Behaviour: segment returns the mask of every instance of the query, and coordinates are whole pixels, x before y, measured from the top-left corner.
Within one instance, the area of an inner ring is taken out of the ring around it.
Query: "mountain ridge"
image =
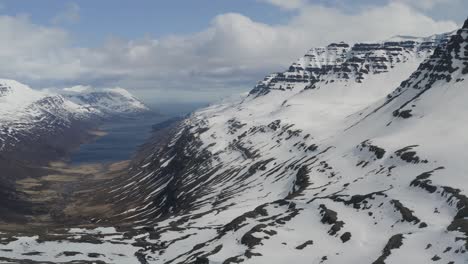
[[[259,95],[267,93],[273,89],[277,90],[306,89],[314,89],[316,83],[323,82],[327,82],[327,77],[333,79],[333,81],[353,79],[357,82],[362,82],[363,79],[370,74],[377,74],[387,71],[396,65],[409,60],[416,60],[420,63],[438,46],[445,45],[451,35],[456,31],[447,33],[439,34],[427,37],[416,37],[409,39],[388,40],[381,42],[357,43],[352,46],[344,42],[336,43],[332,43],[326,47],[320,48],[314,48],[308,51],[305,56],[300,58],[289,67],[288,71],[281,73],[275,73],[268,76],[255,87],[250,93],[252,95]]]

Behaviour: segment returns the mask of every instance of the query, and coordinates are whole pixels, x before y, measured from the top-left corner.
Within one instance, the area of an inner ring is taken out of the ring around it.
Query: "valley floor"
[[[87,164],[75,166],[70,166],[62,162],[51,163],[47,170],[51,172],[44,176],[37,178],[27,178],[16,181],[17,189],[23,196],[22,198],[37,207],[33,215],[27,217],[28,229],[31,229],[31,226],[49,224],[53,225],[57,223],[85,224],[96,214],[103,214],[109,208],[104,204],[93,204],[89,199],[99,194],[94,193],[94,188],[107,180],[120,174],[128,165],[127,161],[107,165],[97,164]]]
[[[104,227],[113,224],[99,222],[94,219],[112,214],[112,207],[105,202],[105,194],[98,192],[98,188],[109,180],[124,173],[129,164],[128,160],[108,165],[98,164],[90,164],[75,166],[71,166],[61,162],[51,163],[49,167],[45,168],[49,173],[44,176],[36,178],[24,178],[16,182],[17,190],[20,194],[21,198],[31,206],[29,215],[25,215],[14,221],[0,221],[0,263],[35,263],[31,258],[41,262],[52,259],[56,261],[67,261],[67,258],[83,255],[82,251],[90,251],[85,254],[84,259],[100,259],[105,258],[101,247],[99,254],[92,251],[96,244],[106,243],[106,233],[115,233],[115,228]],[[112,247],[111,251],[115,251],[116,256],[122,258],[122,248],[125,242]],[[108,262],[113,263],[112,257]]]

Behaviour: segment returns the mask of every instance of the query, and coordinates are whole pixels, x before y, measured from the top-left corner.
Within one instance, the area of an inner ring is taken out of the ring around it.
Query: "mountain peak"
[[[327,46],[328,48],[335,47],[348,48],[351,46],[345,42],[342,41],[338,43],[332,43]]]
[[[467,20],[466,19],[462,28],[464,28],[468,29],[468,17]]]
[[[34,93],[33,89],[32,89],[28,86],[17,81],[8,79],[0,79],[0,83],[1,91],[6,92],[8,91],[10,93]]]
[[[104,114],[109,114],[113,115],[118,113],[121,114],[127,114],[143,112],[150,110],[143,103],[136,98],[127,90],[119,87],[113,88],[95,88],[88,86],[74,86],[76,87],[67,88],[60,91],[65,97],[75,103],[82,105],[90,106],[97,109]]]

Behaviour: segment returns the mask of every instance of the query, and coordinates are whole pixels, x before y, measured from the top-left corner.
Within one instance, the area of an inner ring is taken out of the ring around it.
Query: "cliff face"
[[[362,83],[367,78],[373,75],[394,71],[403,65],[413,63],[417,65],[431,54],[438,47],[444,47],[453,33],[454,32],[421,38],[398,36],[381,43],[358,43],[351,46],[345,42],[331,44],[326,47],[314,48],[308,51],[303,57],[299,59],[289,67],[288,71],[280,73],[275,73],[268,76],[262,81],[251,91],[251,95],[260,95],[265,94],[273,90],[280,90],[284,91],[321,88],[331,82],[338,82],[346,84],[350,82]]]

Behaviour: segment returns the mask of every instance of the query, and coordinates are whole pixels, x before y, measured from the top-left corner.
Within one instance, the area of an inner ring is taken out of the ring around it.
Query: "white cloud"
[[[28,16],[0,16],[0,34],[2,37],[0,44],[0,71],[2,75],[14,78],[23,79],[32,79],[43,78],[47,79],[62,78],[70,78],[79,76],[80,66],[71,53],[77,53],[78,49],[69,49],[69,34],[63,30],[56,28],[40,26],[32,23]]]
[[[78,92],[78,93],[87,91],[91,89],[92,89],[92,87],[88,85],[77,85],[75,86],[63,88],[63,91],[70,92]]]
[[[431,9],[438,5],[442,4],[447,5],[445,4],[450,4],[452,5],[457,4],[462,0],[394,0],[397,2],[403,3],[414,7],[419,8],[426,10]]]
[[[308,2],[307,0],[259,0],[257,1],[268,3],[279,7],[285,9],[297,9],[306,6]]]
[[[63,11],[52,18],[51,22],[56,25],[67,23],[75,23],[79,21],[80,19],[80,8],[77,3],[69,2],[71,3],[67,3],[66,7]]]
[[[393,2],[384,6],[366,8],[352,14],[318,5],[303,6],[289,22],[281,25],[270,25],[254,21],[244,15],[232,13],[224,14],[215,17],[208,28],[195,34],[170,36],[158,39],[147,38],[130,41],[110,39],[99,48],[71,48],[68,34],[63,30],[35,25],[26,17],[0,16],[0,34],[4,40],[0,44],[0,71],[5,77],[45,86],[68,86],[80,83],[101,87],[123,86],[147,95],[151,89],[157,95],[177,97],[189,95],[192,100],[215,97],[235,91],[250,89],[258,79],[273,70],[281,70],[311,47],[342,40],[350,42],[382,40],[397,34],[414,35],[428,35],[452,30],[456,28],[456,23],[449,21],[436,21],[403,3]]]
[[[307,27],[313,26],[313,33],[308,35],[310,43],[319,43],[324,44],[329,42],[342,40],[354,42],[359,41],[379,41],[398,34],[420,36],[424,36],[453,30],[457,27],[456,23],[449,21],[435,21],[431,18],[406,5],[399,3],[391,3],[386,6],[367,8],[358,13],[349,14],[340,11],[336,9],[319,6],[309,6],[290,22],[289,27],[298,29],[304,33]]]

